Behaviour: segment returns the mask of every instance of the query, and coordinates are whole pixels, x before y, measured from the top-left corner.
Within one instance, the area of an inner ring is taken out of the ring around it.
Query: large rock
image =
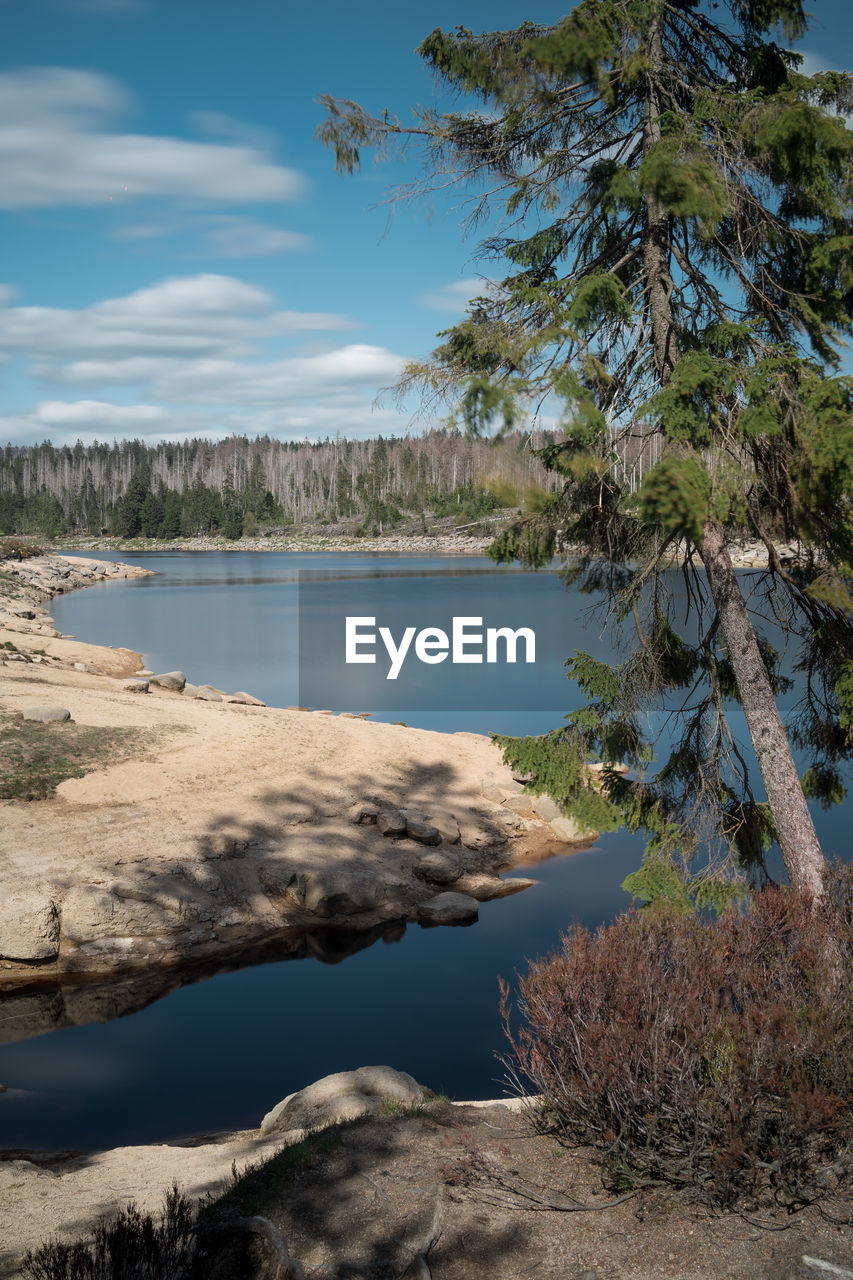
[[[547,822],[551,822],[562,817],[562,813],[559,807],[551,797],[546,795],[538,795],[533,798],[535,811],[538,817]]]
[[[23,708],[23,720],[47,723],[61,723],[71,720],[71,714],[69,710],[56,704],[46,704]]]
[[[409,1075],[387,1066],[369,1066],[352,1071],[332,1074],[285,1098],[264,1117],[260,1129],[261,1136],[274,1132],[298,1129],[317,1130],[341,1121],[353,1119],[366,1114],[379,1114],[385,1105],[412,1106],[424,1102],[429,1092]]]
[[[595,839],[598,835],[597,831],[583,826],[573,818],[562,816],[551,821],[549,825],[554,835],[558,840],[568,843],[583,843]]]
[[[59,953],[59,919],[55,903],[51,899],[43,897],[36,889],[30,892],[13,892],[0,896],[0,957],[7,960],[34,961],[53,959]]]
[[[264,702],[249,694],[244,691],[237,691],[229,697],[228,701],[245,705],[263,707],[267,706]]]
[[[186,683],[186,677],[184,673],[180,671],[173,671],[154,676],[154,682],[166,689],[178,692],[182,691]]]
[[[124,679],[122,686],[126,691],[136,693],[147,694],[149,691],[149,680],[145,678],[135,677]]]
[[[448,885],[459,879],[461,872],[461,868],[457,860],[440,853],[432,853],[422,857],[414,869],[416,875],[429,882],[441,885]]]
[[[450,891],[439,894],[418,906],[418,921],[424,924],[445,925],[469,924],[478,918],[478,901],[469,895]]]
[[[201,700],[213,702],[224,702],[224,695],[210,685],[202,685],[197,688],[194,696],[197,700]]]
[[[297,882],[303,905],[307,911],[325,917],[357,914],[376,908],[384,901],[386,894],[385,886],[378,876],[367,870],[359,868],[329,869],[304,872],[299,875]]]
[[[400,810],[381,810],[377,816],[376,824],[382,836],[401,836],[405,834],[407,825],[406,817]]]
[[[411,839],[423,844],[436,846],[441,844],[441,836],[437,828],[428,821],[424,815],[406,812],[406,835]]]

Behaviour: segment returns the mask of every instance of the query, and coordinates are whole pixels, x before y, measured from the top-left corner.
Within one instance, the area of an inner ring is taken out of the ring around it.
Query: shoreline
[[[176,540],[101,538],[66,539],[56,544],[50,553],[75,556],[91,552],[135,555],[157,553],[221,553],[359,554],[451,556],[458,555],[485,556],[494,536],[473,537],[466,534],[444,533],[421,535],[387,534],[375,537],[331,536],[311,533],[302,535],[279,535],[231,540],[220,537],[196,537]],[[767,569],[769,560],[767,548],[763,543],[747,540],[730,545],[729,550],[735,569]],[[801,545],[777,543],[774,548],[783,564],[794,562],[802,553]],[[673,552],[672,562],[675,566],[683,561],[683,550]],[[571,555],[567,547],[562,554]]]
[[[415,924],[461,924],[476,920],[478,903],[517,892],[534,881],[501,878],[514,867],[588,843],[593,834],[550,825],[553,814],[538,811],[486,736],[466,733],[445,734],[371,721],[353,714],[266,707],[250,696],[184,685],[184,673],[169,673],[160,684],[139,675],[142,660],[136,651],[82,644],[57,632],[44,605],[52,596],[97,582],[150,574],[152,570],[58,554],[7,564],[0,607],[0,686],[5,711],[21,714],[39,700],[60,698],[73,725],[132,734],[140,747],[57,784],[55,797],[36,801],[40,822],[33,828],[31,803],[12,799],[1,802],[11,841],[0,875],[13,889],[0,909],[0,990],[54,990],[84,983],[142,979],[112,1013],[147,1003],[191,970],[239,966],[242,954],[271,951],[290,956],[335,930],[337,953],[357,950],[385,932]],[[290,747],[289,788],[283,793],[276,758],[281,741]],[[89,1020],[78,991],[72,1022]],[[102,823],[110,825],[107,845],[92,833]],[[51,1025],[67,1024],[52,1009]]]

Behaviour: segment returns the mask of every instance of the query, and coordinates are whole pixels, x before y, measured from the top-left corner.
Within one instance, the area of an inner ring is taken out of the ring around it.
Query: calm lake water
[[[183,987],[138,1013],[106,1023],[72,1027],[0,1049],[0,1146],[45,1149],[92,1148],[253,1126],[281,1097],[330,1072],[383,1062],[407,1071],[427,1085],[456,1097],[483,1098],[502,1093],[502,1035],[497,1012],[498,974],[509,980],[532,958],[551,950],[572,920],[593,928],[629,904],[620,882],[639,864],[641,839],[620,833],[602,836],[593,848],[539,864],[530,873],[541,883],[521,894],[482,906],[479,923],[468,929],[409,929],[394,944],[379,942],[335,965],[308,959],[263,964]],[[524,574],[495,567],[481,557],[450,558],[233,552],[143,554],[133,560],[157,571],[158,577],[98,586],[53,601],[57,627],[83,640],[139,649],[153,670],[183,669],[192,682],[246,690],[275,706],[299,701],[298,608],[339,610],[341,601],[375,600],[391,578],[394,599],[415,605],[440,594],[450,613],[484,615],[511,598],[537,632],[537,670],[503,667],[493,707],[459,710],[462,694],[433,686],[413,706],[377,712],[376,717],[435,729],[538,733],[556,726],[577,701],[561,663],[575,647],[610,654],[609,638],[581,625],[585,602],[566,591],[554,573]],[[849,805],[816,817],[825,847],[846,856]],[[333,710],[371,710],[355,685],[342,705],[324,701]]]

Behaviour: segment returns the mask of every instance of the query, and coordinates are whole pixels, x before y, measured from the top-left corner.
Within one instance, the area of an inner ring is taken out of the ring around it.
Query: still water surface
[[[541,883],[521,894],[482,906],[479,922],[471,928],[427,930],[411,925],[395,943],[379,942],[333,966],[309,959],[263,964],[182,988],[138,1013],[106,1023],[72,1027],[0,1049],[0,1147],[94,1148],[254,1125],[279,1098],[330,1072],[382,1061],[404,1070],[431,1087],[457,1097],[486,1098],[502,1091],[502,1035],[497,1014],[498,974],[510,980],[533,957],[551,950],[572,920],[593,928],[629,904],[620,882],[639,862],[641,839],[621,833],[604,835],[592,848],[538,865],[530,873]],[[360,576],[392,573],[400,593],[419,594],[425,579],[440,579],[456,613],[474,613],[497,591],[522,595],[533,626],[554,639],[544,677],[553,691],[553,711],[523,710],[525,671],[503,673],[521,683],[494,711],[440,711],[423,706],[376,716],[434,729],[537,733],[556,726],[574,703],[560,661],[578,646],[609,655],[609,638],[582,627],[583,602],[550,574],[521,574],[493,566],[482,557],[443,558],[234,552],[138,555],[134,561],[157,570],[158,577],[99,586],[54,601],[57,627],[84,640],[140,649],[153,670],[183,669],[193,682],[247,690],[275,706],[298,701],[297,576],[312,575],[324,593],[351,589]],[[826,848],[845,851],[845,807],[817,818]]]

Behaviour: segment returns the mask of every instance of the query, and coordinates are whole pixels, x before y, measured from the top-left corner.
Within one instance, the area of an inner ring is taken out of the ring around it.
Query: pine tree
[[[634,651],[615,668],[578,653],[568,665],[589,702],[545,739],[504,741],[507,757],[531,771],[534,786],[603,826],[625,821],[652,834],[636,890],[684,895],[692,888],[663,854],[691,852],[708,833],[741,864],[777,837],[793,885],[821,899],[825,864],[806,802],[807,793],[828,802],[844,795],[840,764],[850,757],[853,720],[853,524],[853,381],[837,374],[839,339],[851,330],[853,231],[851,213],[853,138],[840,115],[853,105],[850,75],[832,72],[805,76],[799,58],[775,41],[805,33],[801,0],[585,0],[557,25],[483,34],[433,32],[418,50],[445,86],[474,100],[470,110],[418,112],[412,125],[327,97],[328,118],[318,131],[343,172],[358,168],[361,148],[423,150],[423,191],[457,182],[472,189],[472,223],[498,212],[501,228],[483,243],[484,255],[506,264],[506,276],[472,303],[427,362],[409,367],[403,384],[449,400],[469,431],[505,430],[528,412],[560,412],[565,438],[540,451],[544,462],[563,477],[563,494],[548,510],[512,526],[493,547],[495,558],[542,566],[555,551],[572,549],[568,578],[605,599],[613,617],[637,629]],[[683,708],[680,733],[659,772],[639,783],[606,770],[599,791],[590,787],[589,755],[643,769],[651,759],[642,712],[674,704]],[[785,684],[769,625],[802,642],[797,662],[806,694],[784,726],[775,699]],[[731,541],[746,534],[766,545],[770,568],[746,598],[730,557]],[[761,801],[725,713],[733,698],[742,705],[769,803]],[[692,631],[682,625],[670,587],[673,558],[682,565]],[[800,783],[790,745],[810,753],[811,765]],[[776,544],[791,539],[797,553],[784,564]]]

